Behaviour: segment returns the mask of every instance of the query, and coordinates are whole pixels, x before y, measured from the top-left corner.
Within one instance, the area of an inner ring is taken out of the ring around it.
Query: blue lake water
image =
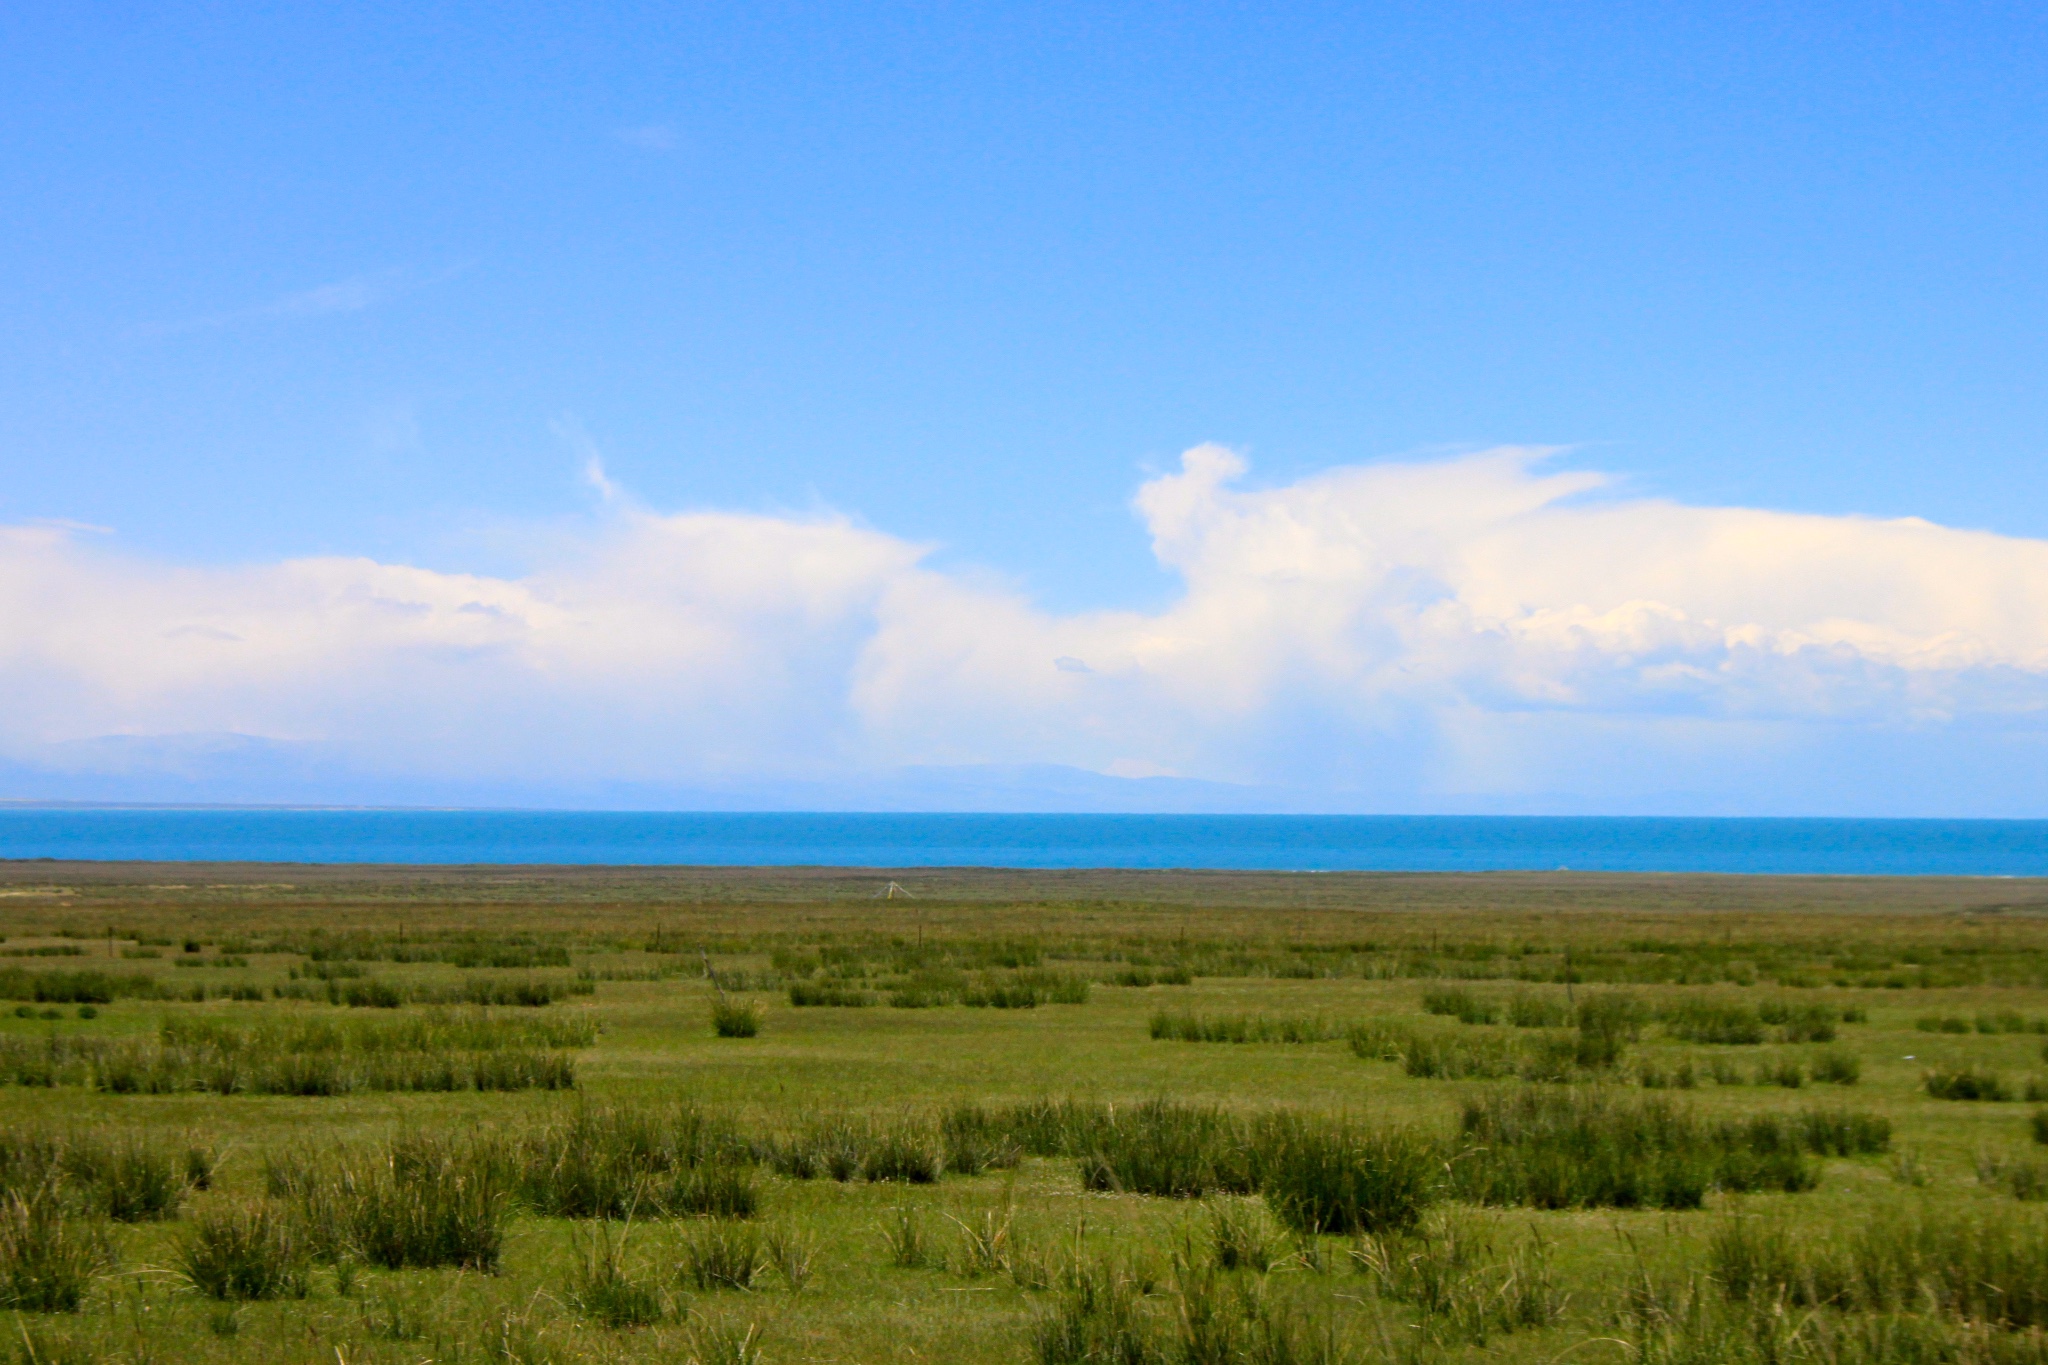
[[[1487,870],[1542,869],[1748,873],[2048,875],[2048,821],[1517,817],[701,813],[234,809],[22,808],[0,809],[0,858],[351,863],[1096,867],[1342,870]]]

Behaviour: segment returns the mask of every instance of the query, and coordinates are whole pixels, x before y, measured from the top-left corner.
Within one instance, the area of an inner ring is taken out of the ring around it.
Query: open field
[[[893,1362],[2048,1361],[2048,933],[2048,884],[2008,880],[640,869],[421,869],[2,863],[0,877],[0,1304],[14,1310],[4,1349],[24,1360]]]

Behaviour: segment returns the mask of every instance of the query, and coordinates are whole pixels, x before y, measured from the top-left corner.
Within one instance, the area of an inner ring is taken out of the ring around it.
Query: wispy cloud
[[[1360,793],[1391,809],[1466,797],[1566,791],[1625,810],[1687,786],[1753,791],[1756,809],[1814,800],[1834,772],[1856,802],[1984,790],[2048,811],[2038,752],[2048,738],[2048,543],[1897,521],[1696,507],[1611,496],[1596,474],[1549,471],[1540,452],[1506,449],[1432,463],[1338,469],[1279,488],[1242,491],[1238,456],[1205,446],[1141,488],[1135,502],[1159,560],[1182,577],[1184,592],[1164,611],[1055,614],[971,576],[928,567],[925,548],[841,518],[649,513],[623,500],[577,552],[521,579],[445,573],[360,559],[308,559],[227,571],[135,562],[47,526],[0,532],[0,750],[104,734],[220,731],[326,741],[370,773],[620,779],[857,774],[902,764],[1041,763]],[[617,497],[585,435],[562,423],[599,491]]]
[[[298,291],[249,306],[169,321],[147,322],[131,328],[128,335],[138,339],[155,339],[268,322],[314,319],[359,313],[383,304],[424,282],[407,271],[394,268],[376,271]]]
[[[564,442],[581,461],[581,473],[586,484],[606,502],[614,502],[622,498],[622,490],[608,475],[601,452],[593,439],[574,416],[566,414],[549,422],[550,432]]]

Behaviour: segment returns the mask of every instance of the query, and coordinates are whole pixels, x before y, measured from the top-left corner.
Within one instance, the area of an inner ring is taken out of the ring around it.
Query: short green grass
[[[2028,1099],[2048,1097],[2048,886],[2016,881],[561,869],[436,869],[0,866],[1,1101],[0,1286],[18,1312],[0,1352],[50,1361],[1045,1361],[2034,1360],[2048,1291],[2048,1127]],[[225,1058],[257,1076],[310,1057],[357,1080],[319,1094],[197,1080]],[[524,1048],[574,1088],[476,1081],[481,1058]],[[469,1058],[417,1084],[375,1081],[401,1057]]]

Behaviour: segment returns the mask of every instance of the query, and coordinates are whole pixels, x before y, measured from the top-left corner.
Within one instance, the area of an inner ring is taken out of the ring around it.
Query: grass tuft
[[[938,1180],[944,1168],[944,1156],[938,1133],[929,1125],[917,1119],[907,1117],[878,1130],[865,1157],[863,1173],[870,1182],[892,1181],[915,1184],[928,1184]]]
[[[1033,1324],[1031,1345],[1037,1365],[1094,1365],[1098,1362],[1115,1362],[1120,1365],[1164,1365],[1165,1357],[1157,1338],[1157,1330],[1144,1305],[1144,1291],[1138,1279],[1122,1267],[1103,1259],[1072,1264],[1060,1277],[1052,1303]]]
[[[1085,1189],[1190,1198],[1216,1190],[1237,1193],[1250,1193],[1253,1185],[1243,1126],[1236,1118],[1215,1107],[1156,1098],[1108,1116],[1081,1158],[1081,1177]]]
[[[750,1170],[751,1149],[728,1122],[686,1103],[666,1106],[578,1105],[570,1114],[514,1135],[509,1143],[512,1188],[520,1205],[548,1217],[623,1219],[632,1216],[705,1215],[751,1217],[759,1200]]]
[[[763,1245],[767,1258],[792,1294],[801,1293],[811,1278],[816,1268],[818,1248],[815,1238],[798,1230],[776,1227],[764,1232]]]
[[[1188,1011],[1173,1012],[1159,1011],[1152,1015],[1149,1025],[1150,1036],[1155,1039],[1189,1042],[1228,1043],[1316,1043],[1343,1036],[1341,1031],[1321,1016],[1246,1014],[1204,1016]]]
[[[960,1250],[950,1269],[964,1278],[978,1278],[991,1275],[1008,1275],[1012,1268],[1014,1206],[1007,1199],[1000,1207],[986,1211],[977,1219],[971,1220],[948,1216],[960,1231]]]
[[[715,1219],[690,1230],[682,1241],[677,1276],[700,1290],[749,1289],[770,1266],[761,1232],[752,1225]]]
[[[1280,1259],[1275,1252],[1276,1238],[1264,1211],[1256,1204],[1232,1201],[1219,1203],[1210,1210],[1208,1239],[1216,1268],[1226,1271],[1248,1269],[1263,1274],[1273,1269]]]
[[[1455,1018],[1466,1024],[1494,1024],[1500,1019],[1500,1009],[1497,1003],[1482,998],[1463,988],[1455,987],[1437,987],[1425,990],[1422,997],[1422,1009],[1427,1013]]]
[[[964,1102],[947,1109],[940,1118],[940,1136],[946,1173],[973,1177],[991,1169],[1008,1169],[1016,1166],[1023,1155],[1021,1146],[996,1113],[975,1102]]]
[[[1442,1164],[1434,1143],[1416,1132],[1401,1128],[1368,1129],[1343,1120],[1317,1119],[1294,1115],[1275,1115],[1259,1122],[1254,1153],[1259,1187],[1269,1207],[1282,1222],[1298,1233],[1356,1235],[1411,1228],[1438,1194]]]
[[[762,1365],[761,1329],[754,1323],[740,1323],[722,1319],[708,1318],[693,1322],[688,1332],[685,1365]]]
[[[1554,1208],[1591,1206],[1697,1208],[1711,1189],[1796,1191],[1811,1188],[1819,1178],[1800,1133],[1781,1120],[1766,1118],[1710,1125],[1662,1100],[1623,1101],[1597,1089],[1576,1090],[1504,1090],[1465,1101],[1460,1125],[1466,1148],[1451,1161],[1452,1186],[1459,1196],[1476,1202]]]
[[[77,1312],[93,1280],[113,1261],[106,1221],[95,1217],[69,1218],[54,1190],[47,1189],[26,1195],[10,1191],[0,1203],[0,1305],[34,1312]]]
[[[921,1214],[913,1208],[898,1207],[882,1223],[881,1232],[893,1266],[908,1269],[920,1269],[932,1264],[934,1256]]]
[[[304,1297],[309,1289],[310,1251],[296,1212],[273,1200],[257,1200],[209,1210],[195,1219],[178,1242],[175,1255],[178,1270],[192,1286],[207,1297],[227,1302]]]
[[[1944,1100],[2006,1102],[2013,1098],[2011,1091],[1998,1075],[1969,1063],[1959,1067],[1930,1070],[1923,1078],[1923,1087],[1931,1097]]]
[[[1881,1213],[1843,1235],[1798,1237],[1782,1224],[1737,1215],[1717,1227],[1709,1246],[1709,1272],[1725,1298],[1800,1306],[1823,1305],[1864,1313],[1930,1312],[1958,1321],[1994,1324],[2009,1331],[2048,1327],[2048,1226],[2037,1217],[1929,1209],[1915,1217]]]
[[[666,1316],[666,1300],[659,1286],[634,1274],[626,1260],[630,1225],[620,1225],[615,1233],[613,1223],[601,1220],[588,1234],[579,1234],[567,1289],[567,1302],[580,1313],[612,1329],[643,1327],[659,1322]]]
[[[712,1003],[711,1019],[714,1035],[723,1038],[751,1038],[758,1035],[762,1026],[762,1011],[753,1003],[720,994]]]

